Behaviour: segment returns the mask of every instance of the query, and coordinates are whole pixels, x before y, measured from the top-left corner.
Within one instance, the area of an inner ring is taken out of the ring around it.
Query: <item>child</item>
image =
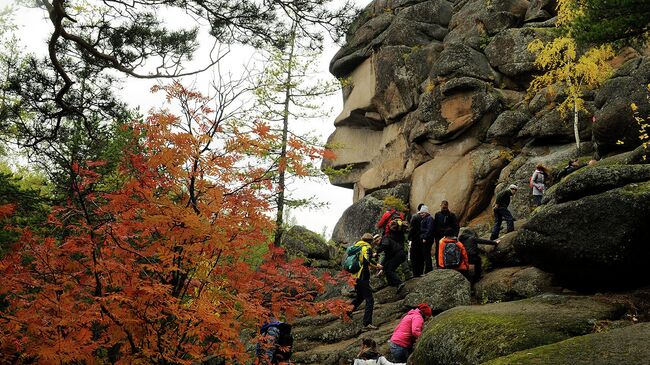
[[[377,347],[376,342],[372,339],[368,338],[364,338],[362,341],[361,350],[357,357],[354,361],[354,365],[402,365],[404,364],[393,363],[389,361],[383,356],[378,353],[376,347]]]

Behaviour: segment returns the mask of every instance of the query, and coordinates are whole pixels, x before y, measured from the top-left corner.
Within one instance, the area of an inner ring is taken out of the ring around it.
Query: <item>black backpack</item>
[[[460,249],[457,244],[457,241],[453,240],[455,241],[450,241],[446,242],[443,252],[443,264],[444,268],[456,268],[460,266],[462,254]]]
[[[279,331],[278,337],[276,341],[274,356],[271,360],[272,363],[276,363],[280,361],[285,361],[289,360],[292,354],[293,338],[291,331],[292,328],[290,324],[283,322],[274,322],[276,321],[264,324],[260,330],[260,334],[266,335],[270,327],[277,327]]]

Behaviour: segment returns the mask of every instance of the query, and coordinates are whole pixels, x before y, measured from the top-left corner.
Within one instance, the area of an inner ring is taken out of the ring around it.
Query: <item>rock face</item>
[[[557,342],[571,337],[591,333],[594,321],[618,318],[620,308],[615,305],[588,298],[551,295],[544,295],[534,298],[513,302],[490,304],[482,306],[457,307],[441,314],[427,324],[412,356],[413,364],[426,365],[453,364],[477,364],[522,350]]]
[[[508,301],[536,296],[551,290],[552,280],[552,276],[535,267],[509,267],[495,270],[486,274],[475,286],[476,296],[484,302],[489,302]]]
[[[287,230],[284,234],[281,241],[281,245],[286,249],[289,254],[296,256],[302,256],[310,259],[323,260],[329,260],[333,258],[335,249],[329,245],[321,236],[301,226],[294,226]]]
[[[487,362],[485,365],[512,365],[545,364],[601,365],[618,364],[637,364],[646,363],[650,357],[650,349],[647,345],[650,340],[650,323],[633,325],[600,333],[596,333],[572,338],[556,343],[525,350]]]

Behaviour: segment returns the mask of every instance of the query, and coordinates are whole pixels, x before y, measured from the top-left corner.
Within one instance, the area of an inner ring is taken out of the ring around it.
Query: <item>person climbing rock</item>
[[[454,236],[458,235],[459,229],[459,224],[456,215],[449,210],[449,204],[447,200],[443,200],[440,206],[441,210],[435,214],[434,219],[433,217],[435,230],[434,237],[434,242],[435,248],[434,252],[438,252],[439,242],[443,236],[445,231],[450,228],[454,230]],[[441,267],[437,261],[436,266]]]
[[[511,197],[515,195],[518,189],[517,185],[511,184],[508,188],[497,195],[494,210],[495,223],[491,234],[490,239],[494,240],[498,238],[502,222],[505,218],[508,233],[514,231],[514,220],[512,215],[508,209],[508,207],[511,201]]]
[[[393,360],[399,362],[406,362],[413,349],[416,342],[421,335],[424,322],[432,316],[432,310],[426,303],[418,304],[417,308],[411,310],[404,316],[396,327],[390,339],[389,346]]]
[[[430,214],[427,206],[424,205],[420,208],[419,213],[422,217],[420,229],[420,238],[423,245],[424,255],[424,274],[432,271],[433,267],[432,256],[431,252],[435,239],[435,228],[433,218]]]
[[[356,295],[352,302],[353,309],[348,312],[349,317],[365,300],[365,307],[363,320],[364,330],[371,330],[378,329],[372,324],[372,320],[374,305],[374,299],[370,282],[370,268],[382,269],[382,265],[376,263],[376,260],[371,243],[373,242],[373,235],[370,233],[364,233],[359,241],[354,245],[362,247],[359,253],[359,258],[361,266],[360,270],[353,276],[356,278],[355,285]]]
[[[545,182],[547,175],[547,170],[542,164],[538,164],[535,170],[530,178],[530,186],[532,190],[533,200],[535,207],[537,207],[541,205],[542,200],[545,189]]]
[[[353,365],[405,365],[402,363],[394,363],[389,361],[377,351],[377,344],[373,339],[369,338],[364,338],[361,345],[361,349],[359,353],[354,361]]]
[[[569,160],[567,166],[566,166],[561,170],[559,171],[555,177],[554,181],[558,181],[579,169],[584,167],[588,165],[588,163],[580,163],[578,159],[572,159],[574,160]]]
[[[462,274],[469,280],[469,270],[468,255],[466,250],[462,243],[458,242],[457,238],[455,237],[453,229],[449,228],[444,233],[444,235],[439,244],[438,261],[443,269],[453,269],[458,271]]]
[[[386,276],[388,286],[397,287],[399,291],[404,284],[397,274],[396,271],[400,264],[406,260],[406,253],[404,249],[404,226],[399,224],[398,220],[394,220],[389,223],[389,233],[383,237],[378,252],[384,252],[385,255],[382,263],[384,273]]]
[[[388,234],[389,228],[389,223],[394,220],[398,219],[404,222],[404,214],[400,212],[394,207],[390,207],[382,216],[378,222],[376,226],[379,229],[383,231],[384,236]]]
[[[468,264],[474,265],[474,271],[469,283],[474,284],[480,280],[482,273],[482,261],[479,252],[478,244],[491,245],[497,246],[500,241],[481,239],[472,229],[464,228],[458,239],[458,240],[464,247],[467,253],[468,259]]]

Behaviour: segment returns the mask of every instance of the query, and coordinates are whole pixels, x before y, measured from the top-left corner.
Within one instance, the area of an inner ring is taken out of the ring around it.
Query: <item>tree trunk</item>
[[[580,140],[579,129],[578,108],[577,103],[578,102],[574,101],[574,121],[573,125],[574,129],[574,133],[576,144],[576,152],[579,153],[580,149]]]
[[[285,93],[284,106],[282,118],[283,122],[281,149],[279,160],[278,175],[278,195],[276,201],[277,205],[276,226],[274,240],[274,245],[279,248],[283,232],[283,218],[285,198],[285,179],[287,146],[288,136],[289,110],[291,102],[292,80],[292,73],[294,65],[296,22],[292,24],[292,32],[287,62],[286,75],[284,89]]]

